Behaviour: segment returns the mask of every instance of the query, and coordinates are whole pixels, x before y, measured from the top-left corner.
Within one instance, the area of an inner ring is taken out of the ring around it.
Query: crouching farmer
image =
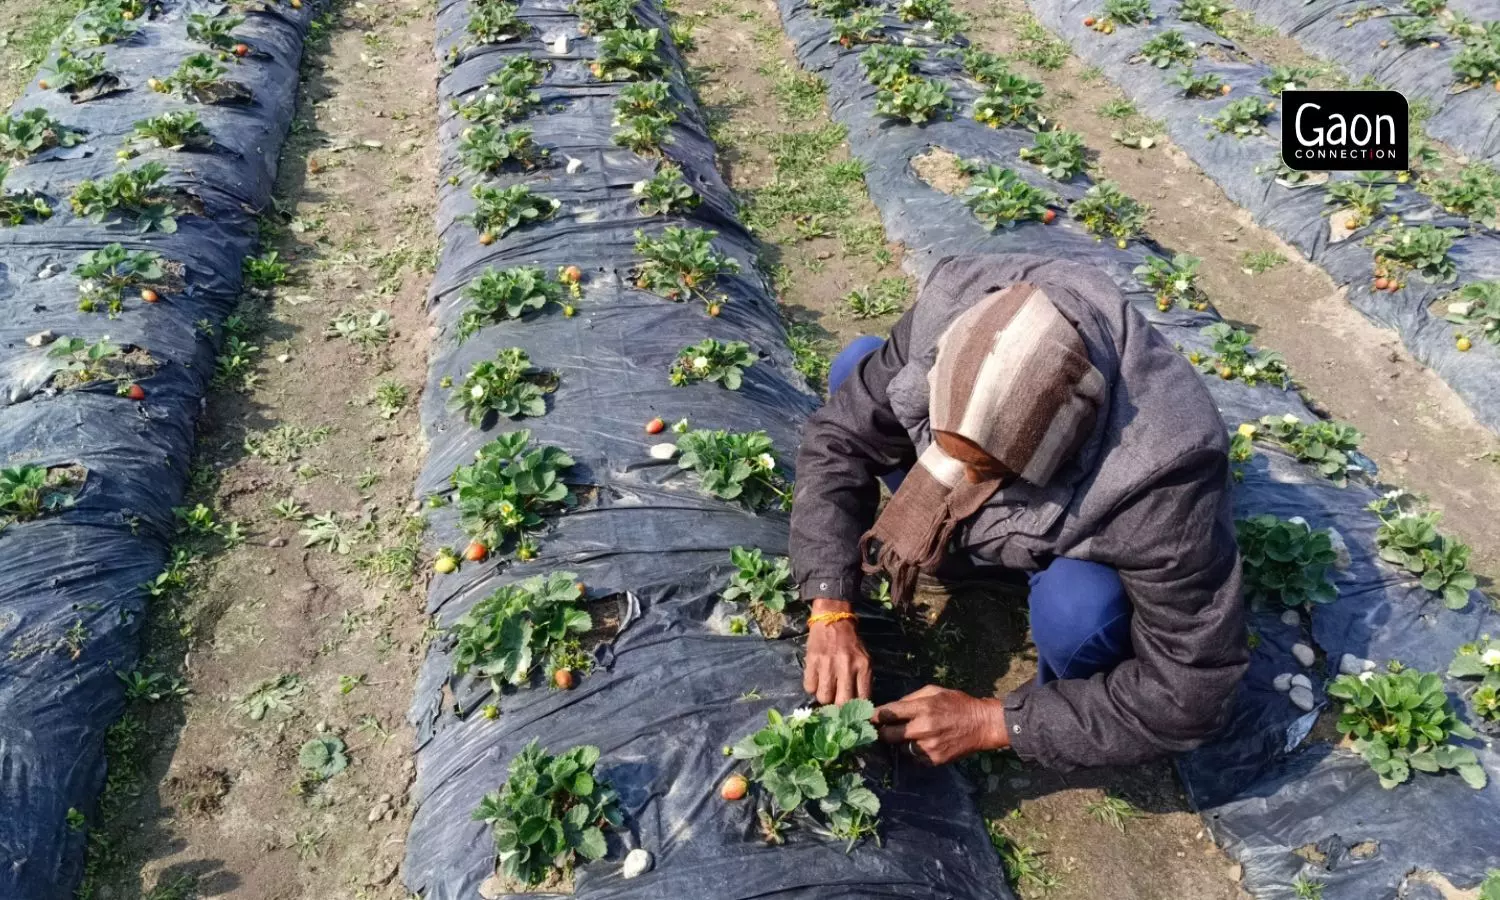
[[[1190,365],[1129,305],[1103,272],[1077,264],[1016,255],[948,259],[939,264],[887,340],[858,339],[832,365],[830,402],[809,421],[800,449],[790,552],[801,596],[811,603],[804,686],[824,704],[870,695],[872,671],[851,606],[865,572],[885,572],[897,605],[911,601],[918,579],[966,569],[970,579],[1009,570],[1029,579],[1030,626],[1039,659],[1037,680],[1000,700],[929,686],[876,710],[880,737],[935,765],[976,752],[1010,747],[1022,757],[1056,768],[1130,763],[1195,747],[1221,724],[1248,659],[1240,595],[1240,574],[1230,506],[1226,432],[1205,388]],[[895,492],[878,518],[881,479]]]

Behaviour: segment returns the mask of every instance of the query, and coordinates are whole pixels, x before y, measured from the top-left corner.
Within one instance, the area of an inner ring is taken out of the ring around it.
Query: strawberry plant
[[[514,40],[529,33],[531,27],[519,18],[517,5],[506,0],[478,0],[470,5],[470,17],[466,29],[471,41],[477,45],[499,44]]]
[[[64,43],[71,46],[98,47],[127,40],[137,32],[139,25],[133,18],[126,18],[121,10],[104,7],[87,8],[67,31]]]
[[[1466,332],[1500,345],[1500,281],[1487,281],[1467,284],[1446,298],[1446,320],[1464,327]]]
[[[738,390],[742,383],[742,371],[755,363],[756,356],[747,343],[739,341],[720,342],[713,339],[706,339],[681,350],[670,369],[670,381],[673,386],[681,386],[701,382],[717,383],[730,390]]]
[[[1308,89],[1312,81],[1321,74],[1317,69],[1287,65],[1273,65],[1268,75],[1259,80],[1260,86],[1274,96],[1279,96],[1285,89],[1302,90]]]
[[[1136,26],[1144,24],[1150,21],[1154,15],[1148,0],[1104,0],[1102,21],[1106,22],[1129,26]]]
[[[614,124],[618,125],[621,118],[635,115],[659,117],[669,121],[676,120],[679,108],[671,96],[671,84],[664,80],[628,83],[620,89],[614,108],[615,118]]]
[[[865,72],[868,83],[882,89],[898,86],[915,77],[917,64],[923,60],[924,53],[918,48],[880,44],[872,47],[860,53],[859,60]]]
[[[623,28],[605,31],[600,34],[597,60],[590,66],[593,77],[605,81],[619,81],[642,80],[660,77],[665,70],[665,63],[658,54],[660,39],[660,29]]]
[[[483,235],[501,237],[525,224],[543,220],[553,215],[560,206],[560,201],[533,194],[528,186],[521,184],[500,188],[476,183],[470,194],[475,201],[475,210],[465,218]]]
[[[1313,530],[1304,522],[1279,519],[1271,515],[1259,515],[1236,521],[1236,537],[1241,552],[1244,596],[1257,608],[1274,603],[1286,608],[1298,608],[1313,604],[1332,603],[1337,597],[1337,590],[1327,576],[1337,557],[1329,530]]]
[[[1020,75],[1008,73],[999,76],[975,99],[973,117],[980,122],[995,128],[1016,124],[1037,130],[1046,125],[1046,118],[1041,109],[1040,105],[1044,90],[1042,84]]]
[[[465,166],[478,175],[491,175],[499,173],[508,164],[515,164],[526,170],[533,169],[548,157],[548,151],[538,146],[532,139],[532,130],[528,128],[505,129],[499,124],[480,123],[466,127],[461,133],[458,145],[458,152]]]
[[[694,430],[679,438],[679,468],[699,473],[703,493],[724,500],[736,500],[750,510],[758,510],[776,501],[785,506],[790,500],[790,490],[776,472],[776,460],[772,454],[773,444],[765,432],[734,433],[723,431]]]
[[[731,751],[735,759],[749,762],[748,778],[765,790],[758,813],[765,838],[771,843],[782,843],[783,833],[794,813],[803,810],[837,838],[849,841],[850,847],[862,837],[875,835],[880,801],[867,785],[857,751],[876,742],[876,731],[870,721],[875,709],[868,700],[856,699],[840,705],[797,710],[786,716],[773,709],[768,711],[768,726],[742,739]]]
[[[523,317],[529,312],[540,311],[550,303],[563,304],[563,287],[557,281],[550,279],[542,269],[535,267],[514,267],[502,270],[488,268],[461,290],[461,298],[469,303],[457,324],[457,333],[460,343],[487,325]]]
[[[769,610],[776,613],[784,612],[788,605],[797,602],[798,592],[792,577],[790,562],[786,557],[765,558],[761,550],[734,546],[730,551],[732,563],[736,570],[722,596],[725,601],[748,603],[751,608]]]
[[[1488,81],[1500,83],[1500,29],[1492,22],[1464,38],[1463,46],[1451,61],[1451,68],[1460,83],[1470,87],[1478,87]]]
[[[91,89],[101,89],[117,80],[106,68],[104,54],[97,52],[77,53],[65,47],[59,51],[51,64],[43,68],[44,86],[79,97]]]
[[[233,35],[233,31],[245,23],[245,17],[237,15],[213,15],[205,13],[189,13],[186,31],[188,38],[223,52],[232,52],[241,41]]]
[[[617,129],[612,136],[613,142],[643,156],[661,156],[663,145],[671,141],[669,128],[675,117],[667,117],[649,114],[629,114],[622,116],[617,115],[614,122]]]
[[[716,251],[711,244],[716,232],[699,228],[668,226],[655,238],[637,230],[635,251],[645,259],[633,272],[633,280],[637,288],[654,292],[670,300],[680,301],[694,295],[707,297],[704,293],[712,282],[721,275],[740,272],[738,261]]]
[[[1178,18],[1185,22],[1192,22],[1197,23],[1214,32],[1220,32],[1224,26],[1223,17],[1228,11],[1227,6],[1214,0],[1182,0],[1178,10]]]
[[[935,79],[914,77],[888,88],[882,88],[877,92],[876,107],[877,114],[905,121],[914,125],[924,124],[952,106],[952,102],[947,93],[947,85]]]
[[[562,473],[574,464],[572,458],[556,447],[530,448],[530,431],[520,430],[501,435],[479,449],[474,464],[455,468],[452,479],[462,529],[473,539],[496,551],[514,541],[517,558],[525,560],[535,556],[535,548],[530,536],[543,528],[543,515],[571,506],[575,501],[562,479]]]
[[[637,199],[638,207],[643,214],[649,216],[668,215],[694,209],[700,202],[700,198],[684,180],[681,168],[672,163],[663,163],[651,178],[637,183],[631,188]]]
[[[1265,134],[1264,120],[1275,111],[1275,102],[1252,97],[1247,97],[1229,102],[1216,117],[1210,120],[1211,126],[1218,132],[1240,138],[1247,136]]]
[[[52,209],[44,197],[29,191],[10,193],[4,190],[3,184],[9,173],[10,166],[6,163],[0,162],[0,226],[18,226],[31,219],[48,219],[52,214]]]
[[[1412,46],[1426,43],[1433,40],[1438,28],[1438,23],[1434,18],[1426,16],[1392,17],[1391,24],[1392,30],[1397,39],[1405,46]]]
[[[636,0],[577,0],[569,6],[569,11],[578,16],[581,22],[580,31],[583,35],[596,34],[612,30],[639,28],[639,23],[633,12]]]
[[[1448,670],[1449,677],[1457,679],[1478,679],[1479,683],[1467,691],[1469,700],[1475,712],[1480,718],[1492,722],[1500,722],[1500,641],[1484,634],[1479,641],[1462,645],[1459,649]]]
[[[964,192],[964,201],[979,221],[989,228],[1010,228],[1020,221],[1029,220],[1042,221],[1047,213],[1049,204],[1057,201],[1057,197],[1050,192],[1034,187],[1019,177],[1014,171],[995,165],[991,165],[972,178],[970,185]]]
[[[537,886],[553,876],[567,878],[577,860],[593,861],[603,858],[607,851],[604,829],[620,828],[623,822],[615,792],[594,773],[601,752],[594,746],[578,746],[552,757],[533,740],[510,761],[507,780],[500,790],[485,795],[472,817],[492,826],[499,870],[518,887]]]
[[[549,672],[562,668],[586,674],[592,667],[592,656],[582,651],[578,637],[592,629],[592,619],[581,603],[584,593],[583,584],[570,572],[556,572],[496,589],[455,622],[448,632],[453,642],[453,673],[488,679],[497,695],[504,685],[519,686],[528,682],[538,671]]]
[[[826,18],[832,18],[847,14],[863,4],[863,0],[811,0],[811,5],[816,13]]]
[[[43,151],[59,147],[71,147],[84,142],[83,134],[66,127],[41,108],[33,108],[14,115],[0,115],[0,160],[22,162]]]
[[[13,522],[31,520],[45,513],[56,512],[73,505],[73,481],[68,469],[51,469],[33,464],[24,464],[16,467],[0,469],[0,529]]]
[[[1475,738],[1475,732],[1452,711],[1441,679],[1435,674],[1404,669],[1394,672],[1341,675],[1326,687],[1329,696],[1344,702],[1336,728],[1353,741],[1355,750],[1369,763],[1383,788],[1390,789],[1408,780],[1413,770],[1435,774],[1447,770],[1455,771],[1473,788],[1482,789],[1488,779],[1473,750],[1448,743],[1451,738]]]
[[[1500,173],[1486,163],[1476,162],[1463,166],[1456,178],[1435,180],[1430,183],[1430,193],[1434,200],[1448,212],[1465,216],[1493,228],[1497,221],[1497,206],[1500,202]]]
[[[1380,216],[1386,204],[1394,201],[1396,194],[1396,185],[1383,183],[1384,172],[1358,173],[1353,180],[1329,182],[1325,190],[1325,202],[1350,211],[1351,215],[1345,222],[1346,227],[1351,230],[1364,226]]]
[[[70,199],[73,212],[96,223],[103,223],[108,219],[132,222],[140,233],[154,230],[173,234],[177,228],[175,216],[178,211],[172,200],[172,192],[160,184],[168,169],[158,162],[148,162],[133,170],[119,172],[101,181],[87,180],[79,183]]]
[[[1418,576],[1424,589],[1439,595],[1449,609],[1461,609],[1468,604],[1469,593],[1477,586],[1477,579],[1469,570],[1470,547],[1438,532],[1436,526],[1441,514],[1433,511],[1418,513],[1410,509],[1409,495],[1399,491],[1392,491],[1371,502],[1368,507],[1382,522],[1376,533],[1376,542],[1381,558]]]
[[[968,24],[966,19],[952,7],[945,4],[934,11],[928,20],[928,29],[938,37],[940,41],[950,42],[959,37]]]
[[[1054,180],[1066,182],[1082,172],[1086,165],[1084,140],[1079,133],[1063,129],[1039,132],[1035,136],[1033,146],[1019,150],[1020,158],[1038,167],[1045,174]]]
[[[1191,65],[1178,70],[1171,82],[1181,89],[1185,96],[1201,98],[1221,96],[1226,85],[1219,76],[1211,72],[1200,74],[1196,73]]]
[[[901,22],[913,22],[921,20],[929,20],[940,10],[949,7],[947,0],[898,0],[896,10]]]
[[[1204,327],[1201,332],[1212,340],[1210,358],[1194,352],[1189,355],[1189,361],[1205,373],[1217,373],[1224,381],[1238,378],[1248,385],[1265,383],[1285,388],[1292,382],[1283,357],[1279,352],[1250,348],[1251,336],[1243,330],[1234,328],[1227,323],[1221,322]]]
[[[63,361],[58,371],[61,378],[54,377],[54,386],[81,386],[114,379],[111,363],[117,361],[121,355],[121,349],[110,343],[107,337],[100,341],[91,343],[80,337],[63,337],[56,340],[49,349],[48,358]]]
[[[1252,426],[1254,436],[1280,445],[1300,461],[1315,467],[1322,476],[1341,485],[1345,483],[1348,471],[1358,471],[1358,466],[1351,461],[1351,456],[1358,448],[1362,435],[1352,426],[1334,421],[1303,422],[1292,414],[1281,416],[1265,416],[1260,419],[1258,426]]]
[[[248,89],[241,85],[226,81],[224,77],[228,69],[209,53],[197,53],[185,59],[172,74],[156,82],[154,88],[163,93],[172,93],[190,101],[208,104],[249,100]]]
[[[207,149],[213,145],[212,138],[196,112],[189,110],[169,112],[137,122],[127,143],[153,145],[161,149],[174,151]]]
[[[1160,69],[1165,69],[1177,64],[1191,65],[1197,59],[1197,51],[1195,46],[1186,40],[1180,32],[1174,29],[1169,29],[1148,40],[1142,45],[1136,60],[1145,61]]]
[[[548,65],[525,55],[510,58],[502,68],[488,77],[483,90],[473,100],[457,106],[457,112],[465,120],[492,123],[513,122],[525,116],[540,103],[540,94],[534,89],[545,77]]]
[[[835,43],[846,49],[862,44],[878,43],[882,36],[882,26],[880,18],[874,11],[861,9],[848,16],[837,20],[831,26],[830,43]]]
[[[95,312],[102,304],[112,315],[120,312],[123,307],[123,293],[128,287],[158,283],[167,275],[160,254],[150,251],[128,251],[120,244],[114,243],[97,250],[87,252],[80,257],[73,273],[78,280],[80,293],[79,310],[86,312]]]
[[[997,54],[972,47],[966,47],[959,52],[964,70],[967,75],[982,86],[992,86],[999,83],[1003,78],[1012,74],[1006,61]],[[953,51],[942,51],[947,54]]]
[[[1123,249],[1127,240],[1140,234],[1149,213],[1149,208],[1130,198],[1113,181],[1101,181],[1090,187],[1081,198],[1072,204],[1070,212],[1089,232],[1099,237],[1110,236],[1115,238],[1118,246]]]
[[[258,256],[247,256],[242,263],[242,273],[248,287],[265,290],[286,283],[290,278],[290,271],[286,263],[280,260],[278,251],[268,251]]]
[[[491,412],[513,419],[525,416],[537,417],[546,414],[545,394],[555,378],[532,366],[528,354],[518,347],[499,350],[494,359],[477,362],[453,396],[453,406],[464,411],[467,420],[476,428],[481,427]]]
[[[1456,265],[1448,254],[1454,240],[1461,232],[1455,228],[1441,228],[1428,224],[1413,227],[1394,224],[1366,240],[1366,244],[1375,249],[1375,269],[1377,278],[1393,277],[1399,282],[1403,272],[1414,271],[1430,282],[1450,283],[1457,278]]]
[[[1176,254],[1169,260],[1155,256],[1148,257],[1143,265],[1136,267],[1133,272],[1145,287],[1155,293],[1158,309],[1165,312],[1178,305],[1197,311],[1205,311],[1209,304],[1208,297],[1200,285],[1198,269],[1201,263],[1201,259],[1185,254]]]

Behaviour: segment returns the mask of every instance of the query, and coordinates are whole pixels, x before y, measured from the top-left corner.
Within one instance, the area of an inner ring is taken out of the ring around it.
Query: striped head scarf
[[[1042,487],[1077,453],[1092,432],[1107,389],[1107,381],[1091,363],[1080,334],[1039,287],[1022,282],[990,294],[955,319],[939,337],[936,361],[929,372],[929,424],[934,438],[861,542],[861,555],[868,572],[883,571],[891,578],[892,599],[901,604],[910,601],[919,572],[933,573],[941,563],[955,527],[977,512],[1005,482],[1018,478]]]

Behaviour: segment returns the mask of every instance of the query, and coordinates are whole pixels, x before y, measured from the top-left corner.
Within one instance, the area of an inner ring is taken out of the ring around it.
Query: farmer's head
[[[959,465],[970,482],[1023,480],[1042,486],[1076,454],[1091,433],[1106,389],[1105,379],[1092,365],[1080,335],[1040,288],[1024,282],[992,293],[956,318],[939,339],[936,363],[929,372],[929,420],[936,445]]]

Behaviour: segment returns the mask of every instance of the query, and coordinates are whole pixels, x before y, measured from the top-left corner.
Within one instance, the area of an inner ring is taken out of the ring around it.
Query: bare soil
[[[251,371],[231,378],[207,400],[189,504],[203,502],[221,524],[236,522],[245,538],[194,564],[186,594],[155,607],[143,669],[178,674],[191,692],[182,700],[134,705],[128,719],[145,724],[144,739],[112,746],[111,779],[138,773],[134,796],[104,825],[90,858],[92,896],[114,900],[225,897],[270,900],[310,897],[405,898],[399,873],[409,816],[407,794],[414,772],[405,714],[428,635],[418,552],[420,525],[410,494],[424,450],[416,410],[426,364],[425,292],[437,251],[433,228],[436,155],[432,4],[423,0],[366,0],[334,4],[326,46],[309,46],[293,134],[282,156],[276,211],[266,217],[267,244],[290,266],[289,282],[246,299],[240,313],[250,325],[246,340],[260,348]],[[299,748],[315,735],[344,742],[349,767],[324,781],[298,764]],[[331,320],[345,312],[390,314],[386,337],[361,346],[326,334]],[[254,719],[243,700],[270,683],[283,704]],[[311,515],[335,517],[333,543],[308,543]]]
[[[7,108],[20,96],[29,78],[34,74],[46,47],[72,19],[83,4],[83,0],[61,0],[49,3],[38,3],[33,0],[0,0],[0,109]]]

